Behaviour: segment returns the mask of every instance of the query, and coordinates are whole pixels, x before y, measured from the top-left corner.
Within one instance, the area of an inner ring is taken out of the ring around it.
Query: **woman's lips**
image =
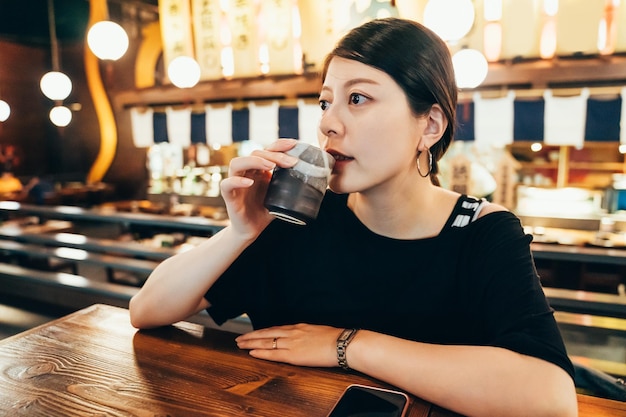
[[[348,161],[353,159],[353,158],[345,156],[346,155],[334,155],[334,158],[336,162]]]
[[[346,155],[336,152],[329,151],[329,153],[334,157],[335,161],[333,172],[337,173],[342,171],[345,165],[347,164],[354,159],[354,158],[346,156]]]
[[[329,150],[328,153],[332,155],[336,162],[340,162],[347,161],[354,159],[355,158],[350,157],[335,151]]]

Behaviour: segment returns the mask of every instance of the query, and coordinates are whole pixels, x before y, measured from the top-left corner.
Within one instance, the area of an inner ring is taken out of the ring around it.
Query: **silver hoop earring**
[[[433,159],[432,154],[428,148],[425,150],[428,152],[429,160],[429,166],[428,170],[426,174],[422,174],[420,164],[420,157],[422,152],[419,153],[417,159],[417,169],[420,176],[424,178],[428,177],[431,173],[433,168]]]

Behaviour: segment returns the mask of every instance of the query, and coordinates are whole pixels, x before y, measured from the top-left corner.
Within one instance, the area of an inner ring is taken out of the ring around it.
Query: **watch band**
[[[344,329],[340,335],[337,340],[337,358],[339,366],[346,370],[350,369],[347,362],[346,352],[349,344],[355,336],[359,329]]]

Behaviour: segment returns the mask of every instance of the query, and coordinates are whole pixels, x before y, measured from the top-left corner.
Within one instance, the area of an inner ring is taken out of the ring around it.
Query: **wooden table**
[[[147,331],[137,331],[129,325],[128,310],[109,306],[95,305],[39,327],[0,341],[0,415],[15,416],[185,416],[254,416],[325,417],[347,385],[357,383],[386,387],[381,382],[356,373],[344,372],[338,369],[305,368],[255,359],[236,347],[233,334],[184,322],[173,326]],[[626,416],[626,403],[579,396],[580,417]],[[409,417],[451,417],[455,414],[411,396]]]

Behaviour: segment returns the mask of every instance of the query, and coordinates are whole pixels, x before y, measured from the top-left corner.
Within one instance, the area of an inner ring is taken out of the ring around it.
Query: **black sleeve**
[[[207,292],[204,297],[211,305],[206,311],[219,326],[227,320],[237,317],[242,314],[251,312],[251,310],[263,309],[262,304],[267,302],[267,274],[271,266],[268,260],[272,259],[269,250],[275,247],[276,236],[280,233],[280,225],[275,220],[266,229],[231,265],[220,277]]]
[[[476,298],[490,338],[490,345],[505,348],[523,354],[539,358],[555,364],[564,369],[573,379],[574,373],[573,366],[568,356],[553,314],[553,310],[549,305],[542,288],[535,267],[530,248],[531,236],[525,234],[518,218],[508,212],[497,212],[485,216],[476,221],[475,245],[476,251],[473,257],[475,270],[481,277],[482,285]]]

